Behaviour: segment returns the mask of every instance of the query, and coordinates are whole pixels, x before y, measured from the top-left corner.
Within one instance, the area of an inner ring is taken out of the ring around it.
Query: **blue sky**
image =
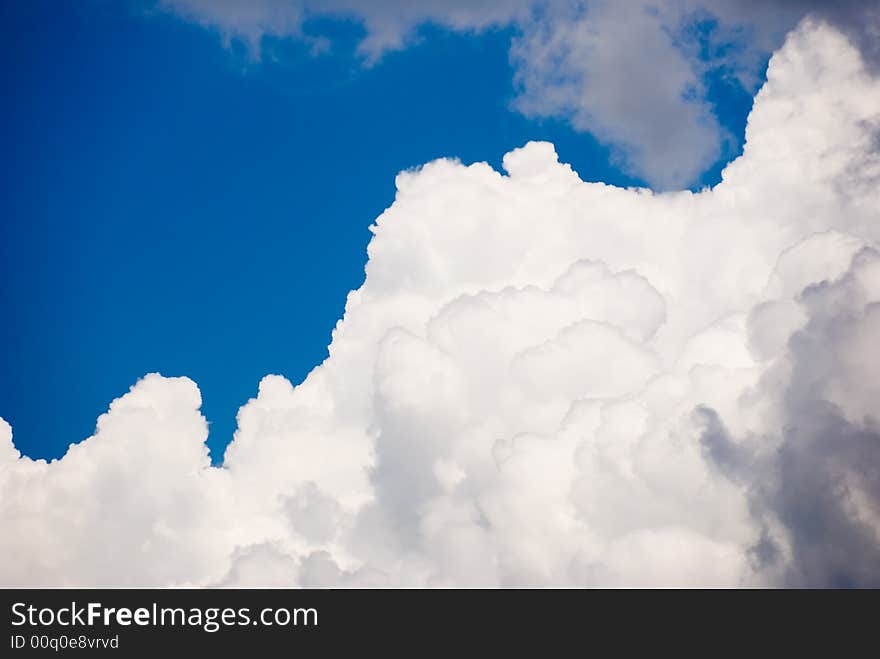
[[[0,124],[4,169],[0,206],[0,305],[4,318],[0,343],[0,415],[13,424],[16,446],[28,456],[54,458],[93,432],[96,418],[143,374],[187,375],[199,383],[210,428],[209,444],[216,460],[234,433],[236,409],[254,395],[261,376],[277,372],[297,383],[325,357],[331,330],[342,313],[346,293],[362,283],[370,223],[393,201],[395,173],[438,157],[455,156],[466,162],[487,160],[499,169],[502,154],[530,140],[549,140],[583,178],[621,185],[645,184],[620,170],[606,147],[560,120],[532,120],[511,109],[514,87],[509,54],[511,29],[464,35],[423,27],[417,44],[365,68],[353,52],[361,28],[341,21],[317,26],[333,38],[333,51],[316,57],[293,41],[275,41],[270,56],[255,62],[241,45],[224,49],[217,34],[165,14],[145,15],[140,6],[121,3],[2,3],[4,105]],[[715,184],[724,162],[736,154],[752,97],[719,76],[708,77],[708,93],[720,122],[738,141],[694,186]]]
[[[83,0],[63,2],[0,2],[4,87],[0,206],[0,583],[9,585],[210,586],[828,586],[880,584],[878,396],[880,230],[876,132],[880,122],[880,79],[872,37],[880,27],[880,1],[576,0]]]

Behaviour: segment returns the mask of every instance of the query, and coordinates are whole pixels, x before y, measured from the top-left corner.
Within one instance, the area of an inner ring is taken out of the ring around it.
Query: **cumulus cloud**
[[[382,0],[375,2],[333,0],[316,3],[309,0],[220,0],[161,0],[158,7],[221,32],[226,41],[237,38],[249,45],[250,52],[258,56],[264,37],[301,39],[326,48],[326,37],[303,28],[308,19],[320,16],[358,21],[366,31],[357,48],[367,63],[375,63],[385,52],[403,48],[415,40],[420,26],[430,23],[458,31],[479,31],[494,27],[513,26],[515,33],[510,52],[516,90],[513,106],[527,116],[561,118],[610,146],[619,165],[660,191],[693,185],[713,164],[730,158],[737,138],[721,126],[707,93],[707,77],[714,75],[754,92],[768,55],[780,45],[784,36],[806,14],[832,23],[860,47],[866,61],[880,67],[880,2],[859,0],[829,3],[812,0],[769,2],[714,0],[632,0],[627,2],[564,0],[520,0],[504,2]]]
[[[8,424],[0,424],[0,578],[6,585],[514,585],[876,585],[880,576],[877,397],[880,274],[876,136],[880,123],[880,85],[849,40],[825,23],[807,21],[773,57],[748,124],[744,154],[725,169],[722,182],[710,191],[662,193],[583,182],[547,143],[531,143],[504,156],[502,174],[486,164],[439,160],[398,176],[395,202],[375,222],[363,287],[350,293],[324,362],[296,387],[279,375],[263,378],[257,396],[242,407],[222,468],[211,468],[204,443],[207,431],[195,382],[148,374],[100,418],[94,435],[51,464],[18,456]]]

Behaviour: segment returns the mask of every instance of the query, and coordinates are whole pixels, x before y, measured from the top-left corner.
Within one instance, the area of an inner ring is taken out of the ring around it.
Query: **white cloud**
[[[878,338],[876,254],[863,248],[879,243],[880,188],[865,183],[877,177],[876,132],[880,126],[880,82],[867,74],[857,52],[839,33],[821,24],[805,23],[774,57],[749,122],[745,153],[725,170],[722,183],[712,190],[661,194],[583,182],[545,143],[533,143],[504,156],[505,176],[486,165],[440,160],[398,175],[395,203],[376,221],[364,286],[350,294],[325,360],[297,387],[277,375],[262,380],[257,397],[244,406],[222,470],[209,467],[198,389],[190,380],[149,375],[111,405],[93,436],[51,464],[17,456],[7,424],[0,424],[0,584],[542,585],[728,585],[764,583],[877,583],[877,491],[867,466],[878,464],[869,438],[876,430],[873,346]],[[829,554],[803,517],[813,511],[845,553]],[[845,484],[846,497],[825,497],[826,483]],[[787,473],[773,461],[776,454],[792,455]]]

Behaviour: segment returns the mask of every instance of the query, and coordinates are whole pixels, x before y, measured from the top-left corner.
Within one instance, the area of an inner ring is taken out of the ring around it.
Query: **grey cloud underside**
[[[777,437],[732,438],[717,411],[701,407],[694,412],[705,429],[700,438],[708,458],[728,477],[748,487],[752,514],[762,528],[771,517],[784,526],[790,547],[790,559],[782,560],[783,553],[766,531],[752,550],[760,568],[776,572],[775,584],[800,587],[880,587],[880,430],[877,419],[878,372],[871,367],[852,373],[851,351],[855,350],[858,359],[871,361],[870,346],[860,344],[859,336],[869,336],[872,343],[880,337],[880,281],[869,282],[874,291],[860,291],[859,270],[880,273],[880,253],[866,248],[855,255],[851,268],[838,279],[815,284],[804,291],[801,298],[809,312],[807,324],[790,336],[778,370],[787,372],[781,393],[776,381],[759,395],[779,396],[783,413]],[[829,385],[846,380],[855,389],[844,394],[843,407],[828,393]],[[867,392],[868,405],[853,405],[853,400]],[[845,406],[853,407],[848,419]]]
[[[396,199],[373,226],[364,285],[349,295],[325,360],[298,386],[270,374],[238,415],[238,428],[220,469],[210,467],[200,393],[192,380],[149,374],[111,404],[93,435],[51,465],[18,455],[9,426],[0,420],[0,583],[8,585],[160,585],[601,586],[876,585],[878,578],[878,401],[880,397],[880,186],[876,136],[880,121],[880,84],[845,37],[824,23],[806,21],[774,55],[748,121],[745,152],[724,170],[722,183],[710,190],[661,194],[584,182],[546,143],[531,143],[504,156],[504,174],[486,164],[439,160],[398,175]]]

